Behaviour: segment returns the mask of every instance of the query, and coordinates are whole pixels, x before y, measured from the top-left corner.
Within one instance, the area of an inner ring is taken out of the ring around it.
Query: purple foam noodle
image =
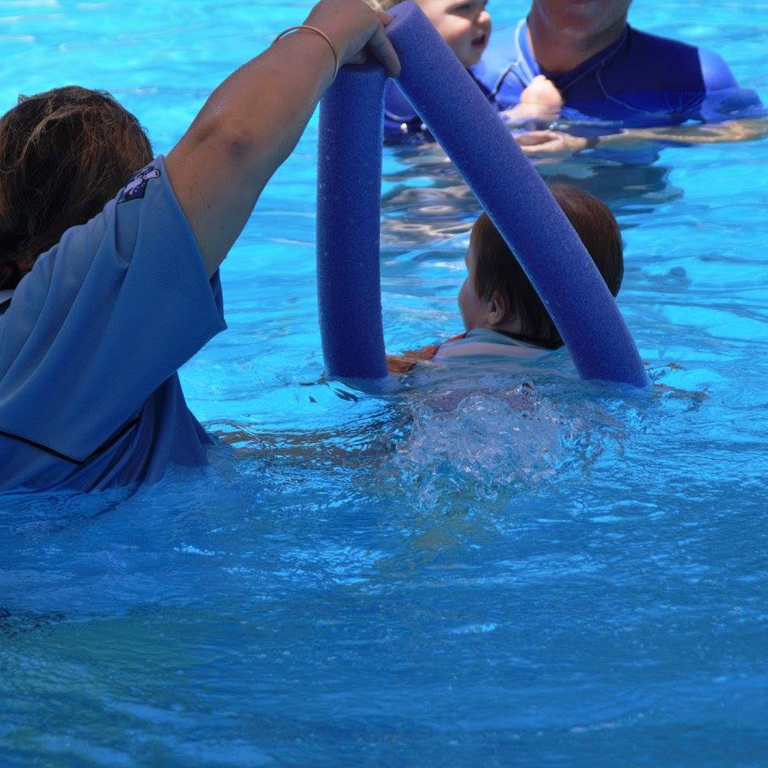
[[[380,211],[383,131],[383,96],[386,76],[380,65],[344,66],[321,101],[319,129],[317,213],[317,272],[320,327],[326,373],[332,378],[351,379],[383,379],[387,374],[382,318],[380,279]]]
[[[552,317],[582,377],[646,387],[649,383],[638,350],[614,299],[588,253],[534,167],[517,146],[496,111],[420,9],[409,0],[391,10],[394,20],[386,30],[402,64],[398,85],[437,141],[441,144],[518,259]]]

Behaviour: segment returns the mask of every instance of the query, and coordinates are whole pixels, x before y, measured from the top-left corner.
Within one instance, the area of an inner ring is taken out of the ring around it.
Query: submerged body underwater
[[[314,263],[316,119],[292,156],[275,175],[221,272],[228,329],[181,370],[184,389],[192,411],[220,439],[207,470],[176,468],[157,485],[101,493],[4,496],[0,502],[0,760],[6,766],[253,766],[441,765],[749,767],[764,766],[768,752],[768,610],[768,527],[765,520],[768,352],[768,261],[764,254],[768,158],[763,141],[664,148],[640,162],[582,158],[539,166],[544,176],[579,184],[605,200],[619,219],[626,245],[626,270],[619,302],[654,385],[647,393],[580,381],[566,352],[516,367],[431,366],[408,376],[402,393],[373,396],[323,378]],[[173,146],[213,87],[311,5],[250,4],[133,3],[7,2],[0,17],[6,72],[0,94],[6,110],[17,96],[71,81],[109,90],[145,124],[158,153]],[[437,147],[418,145],[385,149],[381,268],[386,345],[391,352],[433,343],[461,331],[455,298],[476,201]],[[714,2],[705,11],[678,0],[633,6],[633,25],[715,50],[729,62],[739,82],[768,100],[768,5]],[[519,1],[493,10],[496,30],[512,27],[528,6]]]

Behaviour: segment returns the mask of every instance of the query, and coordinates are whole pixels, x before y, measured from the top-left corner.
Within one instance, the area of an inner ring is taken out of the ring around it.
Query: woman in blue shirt
[[[107,95],[70,86],[24,100],[0,120],[0,486],[0,491],[68,489],[89,490],[160,479],[168,463],[204,465],[208,438],[187,408],[175,371],[225,326],[217,270],[241,231],[268,179],[293,149],[317,103],[341,65],[372,54],[395,76],[400,66],[382,27],[389,19],[358,0],[321,0],[303,25],[278,38],[270,48],[235,72],[215,90],[184,136],[166,158],[152,158],[148,142],[136,120]]]

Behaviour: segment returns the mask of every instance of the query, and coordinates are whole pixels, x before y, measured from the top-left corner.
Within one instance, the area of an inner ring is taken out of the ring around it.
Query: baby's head
[[[487,215],[483,213],[473,227],[466,259],[468,274],[459,294],[459,305],[466,330],[486,328],[505,332],[536,346],[555,349],[562,346],[563,342],[550,316],[517,260]],[[597,198],[571,185],[553,185],[550,190],[573,226],[598,268],[612,294],[617,296],[623,276],[623,247],[619,227],[611,211]]]
[[[471,67],[478,63],[489,41],[491,29],[491,18],[486,8],[487,0],[414,0],[465,67]],[[403,0],[369,0],[369,4],[380,10],[388,10],[399,4]]]

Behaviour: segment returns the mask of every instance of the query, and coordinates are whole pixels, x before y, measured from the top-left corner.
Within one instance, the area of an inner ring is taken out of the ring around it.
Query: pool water
[[[768,260],[765,250],[768,162],[765,141],[666,149],[651,166],[574,161],[542,172],[570,177],[608,198],[624,231],[627,265],[620,303],[656,386],[649,394],[579,382],[565,353],[528,370],[458,369],[413,378],[402,395],[373,397],[322,379],[313,254],[316,121],[277,174],[223,269],[229,329],[185,367],[182,378],[193,411],[224,439],[207,471],[174,470],[155,487],[99,494],[4,497],[0,503],[0,766],[7,767],[452,766],[755,768],[768,765]],[[1,110],[11,107],[16,96],[71,82],[110,90],[146,124],[158,152],[168,152],[218,81],[306,13],[309,2],[72,2],[68,0],[0,0]],[[382,276],[387,345],[392,352],[444,338],[461,330],[455,298],[462,276],[466,231],[478,207],[438,150],[413,148],[385,152]],[[639,2],[632,12],[635,26],[714,48],[730,63],[739,81],[768,99],[768,2]],[[491,6],[497,28],[511,25],[527,8],[522,0]]]

